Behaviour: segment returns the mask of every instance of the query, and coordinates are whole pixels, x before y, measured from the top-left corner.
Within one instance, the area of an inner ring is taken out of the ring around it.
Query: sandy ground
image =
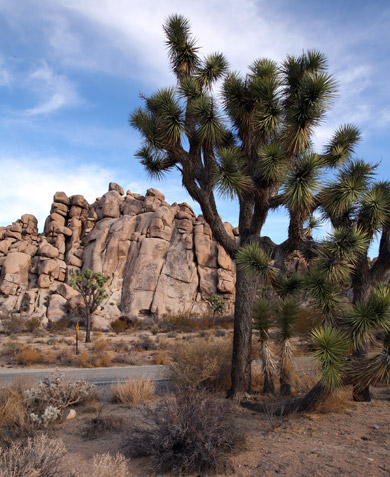
[[[341,397],[333,399],[319,411],[282,418],[256,413],[240,408],[236,409],[234,419],[247,435],[246,449],[231,457],[229,467],[222,475],[251,476],[263,476],[284,475],[293,477],[302,476],[316,476],[363,475],[373,477],[390,475],[390,389],[376,388],[373,391],[373,401],[369,403],[354,403],[349,400],[349,393],[344,392]],[[98,403],[80,412],[75,419],[58,426],[50,431],[51,437],[62,437],[68,452],[66,458],[70,468],[76,471],[89,466],[93,454],[108,452],[114,454],[119,451],[125,454],[126,430],[126,422],[137,420],[138,408],[129,409],[106,403],[103,407]],[[83,433],[89,420],[98,413],[120,416],[124,419],[121,432],[107,432],[92,440],[83,437]],[[130,476],[139,477],[150,475],[147,470],[147,458],[138,459],[132,458],[129,463]]]

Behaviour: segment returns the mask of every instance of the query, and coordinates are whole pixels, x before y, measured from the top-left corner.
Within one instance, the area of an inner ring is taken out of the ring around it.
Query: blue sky
[[[127,124],[129,113],[141,103],[139,93],[150,94],[158,88],[175,84],[169,70],[161,25],[169,14],[178,13],[188,16],[203,54],[218,51],[226,53],[231,69],[245,73],[247,65],[258,57],[269,57],[281,62],[287,54],[299,54],[306,49],[319,49],[327,55],[330,70],[339,82],[339,95],[326,121],[317,132],[316,145],[319,151],[336,127],[344,123],[354,123],[361,129],[363,138],[356,156],[371,162],[381,161],[377,174],[383,179],[390,179],[390,54],[390,5],[388,1],[331,0],[327,1],[249,0],[148,1],[124,0],[0,0],[0,225],[7,225],[25,213],[36,214],[41,228],[49,210],[53,194],[60,189],[69,195],[81,193],[91,202],[106,191],[109,182],[114,181],[133,192],[144,193],[148,187],[156,187],[165,194],[168,202],[188,201],[199,212],[181,186],[180,176],[172,174],[163,182],[151,182],[133,156],[141,139]],[[287,223],[284,212],[270,216],[264,232],[277,242],[283,240]],[[237,209],[233,202],[220,202],[220,214],[226,220],[237,224]]]

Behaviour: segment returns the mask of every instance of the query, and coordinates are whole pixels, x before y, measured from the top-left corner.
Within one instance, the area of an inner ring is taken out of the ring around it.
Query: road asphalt
[[[84,368],[43,368],[39,369],[17,368],[12,368],[0,367],[0,387],[2,387],[7,383],[11,382],[24,377],[38,381],[50,376],[52,372],[56,369],[63,373],[66,380],[73,381],[82,379],[96,385],[108,385],[117,382],[122,382],[131,379],[135,380],[145,378],[155,381],[167,381],[164,376],[165,366],[149,365],[151,366],[133,366],[117,367],[95,368],[88,369]]]

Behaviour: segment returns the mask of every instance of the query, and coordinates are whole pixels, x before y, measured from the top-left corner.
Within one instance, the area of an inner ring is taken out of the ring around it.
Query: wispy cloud
[[[63,159],[55,158],[32,158],[20,157],[4,157],[0,159],[0,168],[3,172],[0,176],[0,189],[2,193],[0,213],[0,225],[8,225],[26,213],[31,213],[38,218],[40,230],[42,229],[46,218],[49,213],[53,197],[56,191],[63,191],[69,195],[80,194],[84,195],[89,202],[93,202],[97,195],[101,195],[108,190],[107,186],[112,179],[112,172],[108,169],[93,165],[85,165],[77,166]]]
[[[25,113],[30,116],[44,115],[52,113],[64,108],[74,106],[80,104],[81,100],[77,92],[74,84],[66,77],[56,73],[44,62],[42,66],[30,73],[27,79],[28,84],[41,98],[37,105],[32,108],[26,110]]]
[[[7,67],[4,61],[4,60],[0,55],[0,87],[9,86],[10,86],[12,79],[12,75],[10,71]]]

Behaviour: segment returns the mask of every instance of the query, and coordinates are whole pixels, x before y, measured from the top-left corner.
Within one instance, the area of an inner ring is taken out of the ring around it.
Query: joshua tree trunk
[[[85,314],[86,322],[86,333],[85,342],[87,343],[91,342],[91,316],[90,311],[87,306]]]
[[[268,394],[274,394],[275,391],[275,387],[273,377],[271,373],[266,371],[264,373],[264,380],[263,389],[263,393]]]
[[[314,410],[331,394],[331,390],[319,382],[305,397],[288,400],[278,404],[273,408],[268,407],[265,410],[264,404],[248,401],[241,402],[241,406],[257,412],[272,412],[273,415],[280,416],[288,415],[295,412],[305,412]]]
[[[283,396],[291,396],[291,375],[290,370],[288,366],[282,366],[280,372],[280,394]]]
[[[274,383],[273,372],[275,368],[275,364],[273,359],[271,355],[271,351],[266,341],[263,341],[261,347],[261,358],[264,375],[263,393],[267,394],[269,393],[273,394],[275,391],[275,387]]]
[[[251,384],[251,356],[252,334],[252,308],[257,289],[257,279],[247,274],[240,270],[237,270],[236,281],[236,294],[234,324],[233,357],[232,361],[231,382],[231,386],[226,396],[231,397],[244,392],[250,392]]]

